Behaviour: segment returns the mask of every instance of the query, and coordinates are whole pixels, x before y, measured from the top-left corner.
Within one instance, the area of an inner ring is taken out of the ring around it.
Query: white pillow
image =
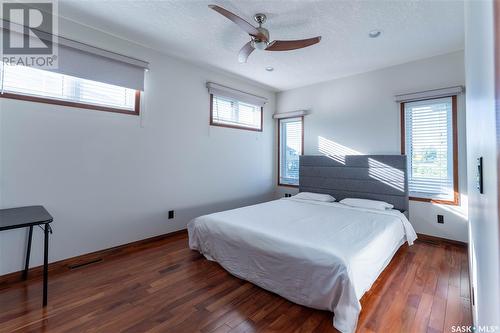
[[[323,202],[334,202],[335,198],[330,195],[326,194],[322,194],[309,192],[300,192],[294,196],[294,198],[306,200],[318,201]]]
[[[381,201],[353,198],[347,198],[342,200],[341,199],[340,203],[353,207],[367,208],[371,209],[382,210],[389,210],[393,208],[394,206],[388,203]]]

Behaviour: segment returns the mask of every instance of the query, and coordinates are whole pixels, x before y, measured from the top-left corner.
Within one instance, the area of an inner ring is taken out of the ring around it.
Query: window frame
[[[136,89],[134,96],[134,110],[129,110],[124,108],[88,103],[56,98],[48,96],[40,96],[27,93],[4,91],[0,94],[0,98],[4,98],[18,100],[40,103],[63,106],[109,112],[133,115],[139,116],[140,114],[141,91]]]
[[[453,159],[452,163],[453,173],[453,200],[446,200],[427,198],[415,196],[410,196],[408,200],[416,201],[458,206],[459,204],[459,196],[458,155],[458,136],[457,113],[457,95],[450,95],[446,96],[442,96],[433,98],[428,98],[403,102],[400,103],[401,139],[401,154],[406,155],[406,139],[405,116],[405,104],[411,102],[418,102],[437,99],[438,98],[451,98],[452,102],[451,117],[452,125],[452,149]],[[411,158],[408,155],[407,158]]]
[[[299,188],[300,180],[300,175],[299,178],[299,185],[281,183],[281,121],[283,120],[295,118],[300,118],[302,129],[301,134],[301,152],[300,156],[304,155],[304,116],[295,116],[291,117],[279,118],[277,124],[278,128],[277,132],[278,138],[277,143],[278,141],[278,147],[277,152],[278,162],[277,160],[278,170],[277,185],[279,186],[295,188]]]
[[[213,108],[214,94],[210,93],[210,114],[209,125],[212,126],[223,127],[228,128],[245,130],[257,132],[263,132],[263,108],[261,105],[260,110],[261,117],[260,122],[260,128],[254,128],[236,125],[217,123],[219,122],[214,122],[213,113],[214,115]]]

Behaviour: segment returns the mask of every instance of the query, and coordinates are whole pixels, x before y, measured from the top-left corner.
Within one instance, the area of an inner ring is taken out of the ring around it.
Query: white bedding
[[[199,217],[190,222],[188,226],[190,248],[200,251],[207,259],[216,261],[232,274],[278,294],[293,302],[314,308],[334,311],[333,325],[342,332],[354,332],[361,307],[359,301],[390,261],[397,250],[406,240],[410,246],[417,237],[411,225],[403,214],[395,210],[384,211],[350,207],[339,203],[317,202],[288,198]]]

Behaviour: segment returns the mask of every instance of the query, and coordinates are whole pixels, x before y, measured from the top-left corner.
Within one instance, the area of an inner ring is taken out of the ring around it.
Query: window
[[[92,109],[97,110],[134,114],[139,114],[139,106],[140,92],[135,90],[105,83],[84,79],[44,70],[23,66],[18,66],[4,65],[3,80],[3,92],[2,97],[54,104]]]
[[[279,147],[279,185],[298,186],[299,184],[299,156],[303,154],[303,117],[296,117],[294,118],[287,118],[279,119],[278,127]]]
[[[410,102],[401,103],[402,131],[402,152],[408,156],[408,172],[410,199],[448,204],[458,204],[458,183],[456,105],[456,96],[441,98]]]
[[[243,129],[257,131],[262,131],[262,108],[263,107],[243,102],[229,97],[224,97],[212,94],[211,95],[211,125]]]

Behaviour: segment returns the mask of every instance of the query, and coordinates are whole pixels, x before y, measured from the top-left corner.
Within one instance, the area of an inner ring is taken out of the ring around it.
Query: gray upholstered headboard
[[[305,155],[300,157],[300,174],[299,191],[330,194],[339,201],[347,197],[360,198],[385,201],[393,205],[395,209],[402,211],[408,210],[409,203],[406,156],[402,155],[361,155],[331,156],[319,156]]]

